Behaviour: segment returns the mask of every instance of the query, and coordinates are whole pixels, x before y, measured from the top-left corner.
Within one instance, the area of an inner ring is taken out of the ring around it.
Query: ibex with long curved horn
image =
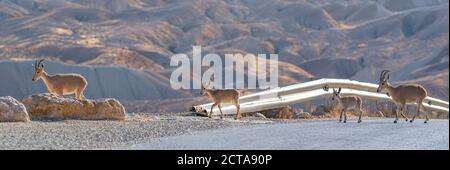
[[[399,85],[395,87],[388,82],[389,78],[389,70],[383,70],[380,75],[379,85],[377,91],[378,93],[387,88],[388,94],[397,106],[396,117],[395,123],[397,124],[399,112],[408,122],[408,118],[403,114],[406,108],[406,104],[413,103],[417,103],[417,112],[410,121],[412,123],[416,117],[420,112],[421,107],[425,108],[422,103],[425,98],[427,97],[427,93],[426,89],[422,86],[417,84],[407,84]],[[426,110],[426,117],[425,124],[429,120],[428,116],[428,112]]]
[[[44,59],[43,59],[38,62],[36,59],[34,66],[34,75],[31,81],[35,81],[41,79],[42,79],[47,88],[50,93],[55,94],[61,97],[64,95],[75,94],[75,97],[79,100],[85,100],[84,91],[88,84],[86,79],[82,75],[78,74],[62,74],[50,75],[45,72],[43,63]]]
[[[347,115],[346,112],[351,109],[354,109],[359,112],[359,116],[358,123],[362,122],[361,117],[363,112],[362,109],[362,99],[358,96],[346,96],[344,97],[340,95],[341,89],[340,87],[337,91],[333,87],[333,95],[331,99],[338,102],[337,105],[339,108],[340,113],[339,122],[343,121],[342,120],[342,116],[344,115],[344,119],[343,123],[346,123],[347,119]]]

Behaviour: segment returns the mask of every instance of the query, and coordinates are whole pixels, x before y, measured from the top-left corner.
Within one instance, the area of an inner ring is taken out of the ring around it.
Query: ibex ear
[[[338,94],[340,94],[341,90],[341,88],[338,89]]]
[[[211,88],[211,83],[210,85],[211,80],[208,80],[206,86],[207,88]]]

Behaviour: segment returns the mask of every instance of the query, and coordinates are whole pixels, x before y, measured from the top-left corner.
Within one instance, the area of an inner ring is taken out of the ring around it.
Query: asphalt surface
[[[246,150],[253,149],[276,150],[280,149],[295,150],[321,150],[325,149],[340,150],[354,149],[358,150],[373,149],[384,149],[407,150],[415,149],[424,150],[449,150],[449,120],[432,120],[425,124],[422,119],[412,123],[401,121],[395,125],[391,119],[377,119],[375,120],[366,120],[359,124],[355,122],[339,123],[336,121],[310,121],[291,123],[281,123],[269,124],[201,131],[179,136],[165,137],[151,140],[146,143],[133,145],[122,149],[156,149],[160,150],[171,149],[215,149]]]

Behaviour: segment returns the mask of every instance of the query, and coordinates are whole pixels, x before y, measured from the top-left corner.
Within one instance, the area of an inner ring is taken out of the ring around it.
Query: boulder
[[[0,97],[0,122],[26,122],[30,121],[30,119],[26,109],[24,105],[12,97],[11,96],[8,96],[4,97]]]
[[[268,118],[283,119],[292,119],[294,115],[294,112],[291,107],[287,106],[285,107],[280,108],[265,110],[266,111],[261,111],[261,114]]]
[[[253,115],[253,116],[261,118],[264,118],[265,120],[266,116],[261,113],[258,112]]]
[[[59,97],[55,95],[48,93],[44,93],[42,94],[38,94],[25,97],[22,101],[29,113],[31,119],[71,119],[94,120],[124,120],[126,115],[125,109],[121,103],[115,99],[109,99],[86,100],[82,101],[74,98],[69,98]]]
[[[299,112],[301,113],[297,113],[294,115],[294,119],[312,119],[313,117],[310,113],[306,112]]]

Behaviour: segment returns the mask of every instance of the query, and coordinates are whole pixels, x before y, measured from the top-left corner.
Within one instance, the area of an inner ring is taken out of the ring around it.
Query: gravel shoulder
[[[247,126],[255,124],[267,123],[269,124],[275,122],[270,120],[258,118],[247,118],[237,121],[227,117],[223,120],[216,119],[212,120],[205,117],[186,115],[186,113],[175,113],[173,114],[130,114],[125,121],[111,121],[105,120],[97,121],[75,120],[47,121],[33,121],[24,123],[14,122],[0,122],[0,150],[21,149],[98,149],[110,149],[145,142],[151,139],[172,136],[176,136],[199,131],[232,127]]]
[[[412,124],[404,122],[394,125],[390,119],[365,118],[362,124],[358,124],[351,120],[346,124],[338,123],[333,119],[304,119],[290,120],[268,119],[253,117],[245,117],[238,121],[231,118],[217,119],[210,119],[206,117],[195,116],[185,113],[170,113],[164,114],[143,113],[139,114],[130,114],[125,121],[97,121],[75,120],[49,121],[35,121],[24,123],[14,123],[0,122],[0,150],[11,149],[76,149],[208,149],[448,149],[448,120],[433,120],[428,124],[423,124],[420,120]],[[201,145],[198,141],[202,141]]]

